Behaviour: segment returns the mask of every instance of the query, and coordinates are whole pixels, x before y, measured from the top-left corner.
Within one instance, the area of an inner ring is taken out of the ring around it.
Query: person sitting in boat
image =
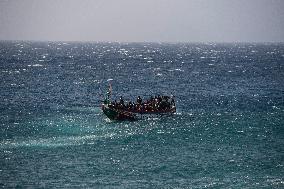
[[[121,95],[120,100],[120,105],[123,106],[124,106],[124,101]]]
[[[138,104],[142,104],[142,100],[140,96],[138,96],[137,101]]]
[[[162,100],[162,98],[159,94],[158,96],[158,102],[160,103]]]
[[[131,110],[133,109],[133,105],[131,101],[130,100],[127,106],[128,109]]]

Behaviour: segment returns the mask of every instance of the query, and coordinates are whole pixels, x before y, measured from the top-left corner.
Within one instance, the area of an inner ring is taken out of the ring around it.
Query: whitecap
[[[176,69],[175,70],[175,71],[179,71],[184,72],[184,70],[178,68]]]
[[[114,79],[110,78],[108,79],[106,80],[108,81],[112,81]]]
[[[42,67],[44,65],[38,64],[35,64],[31,66],[35,67]],[[28,66],[30,66],[29,64]]]
[[[280,108],[276,106],[272,106],[273,109],[280,109]]]

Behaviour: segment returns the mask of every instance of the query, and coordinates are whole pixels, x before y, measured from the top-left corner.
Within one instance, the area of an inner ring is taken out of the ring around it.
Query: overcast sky
[[[0,0],[0,40],[38,40],[61,41],[107,41],[130,42],[245,42],[284,42],[284,0],[76,0]]]

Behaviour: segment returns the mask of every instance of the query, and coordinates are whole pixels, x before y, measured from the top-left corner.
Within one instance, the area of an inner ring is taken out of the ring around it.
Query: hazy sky
[[[137,42],[143,41],[152,42],[267,42],[284,42],[284,0],[76,0],[0,0],[0,40],[42,40],[75,41],[104,41]]]

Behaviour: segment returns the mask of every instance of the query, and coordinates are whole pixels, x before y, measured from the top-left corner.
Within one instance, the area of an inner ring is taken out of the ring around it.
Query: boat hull
[[[103,104],[102,107],[102,109],[104,113],[109,119],[113,120],[117,120],[121,121],[125,120],[132,121],[151,118],[157,118],[172,115],[176,112],[176,108],[174,107],[167,111],[145,112],[132,111],[126,110],[117,109],[107,106],[109,105]]]

